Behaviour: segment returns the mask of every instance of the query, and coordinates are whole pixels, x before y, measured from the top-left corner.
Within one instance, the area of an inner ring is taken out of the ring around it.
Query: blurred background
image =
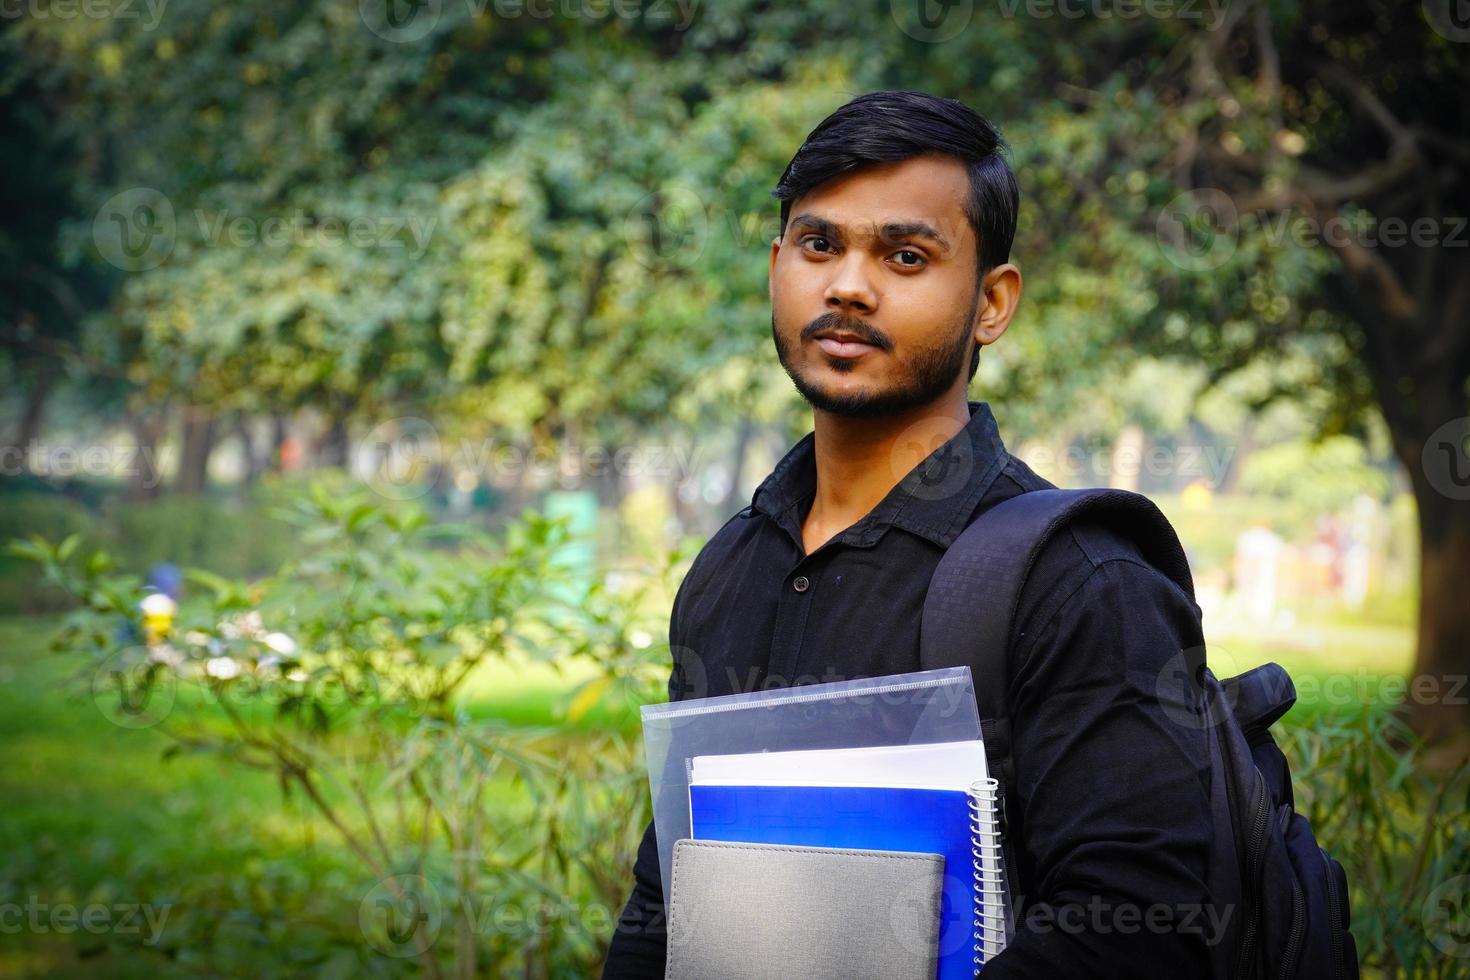
[[[770,3],[747,0],[311,0],[289,4],[179,0],[6,0],[0,7],[0,209],[0,544],[0,861],[0,976],[595,976],[649,812],[636,708],[666,697],[668,605],[690,558],[812,423],[771,349],[765,275],[779,210],[768,192],[808,130],[857,93],[907,87],[965,100],[1003,128],[1023,193],[1015,260],[1028,286],[1017,322],[982,358],[970,395],[993,405],[1007,446],[1058,485],[1134,488],[1160,503],[1188,547],[1217,675],[1277,659],[1296,677],[1300,702],[1280,727],[1317,835],[1349,866],[1357,941],[1370,976],[1470,976],[1470,780],[1455,766],[1470,728],[1470,228],[1469,14],[1461,0],[990,0]]]

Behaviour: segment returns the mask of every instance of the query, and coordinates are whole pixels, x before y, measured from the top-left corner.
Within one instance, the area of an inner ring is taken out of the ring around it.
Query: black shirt
[[[1207,976],[1209,941],[1224,927],[1204,911],[1210,841],[1208,748],[1204,732],[1175,720],[1159,703],[1159,682],[1181,650],[1202,645],[1197,608],[1185,591],[1144,561],[1132,544],[1104,527],[1083,521],[1046,545],[1021,591],[1009,658],[1014,775],[1007,796],[1018,928],[1010,947],[985,966],[984,977]],[[929,580],[944,551],[976,516],[1012,495],[1050,485],[1005,450],[988,404],[970,401],[971,422],[911,470],[868,514],[809,554],[804,551],[801,528],[815,495],[814,433],[800,439],[756,490],[750,503],[716,532],[694,561],[675,598],[670,624],[671,700],[917,671],[920,614]],[[612,939],[604,978],[663,977],[666,939],[657,845],[650,822],[635,862],[633,889]]]

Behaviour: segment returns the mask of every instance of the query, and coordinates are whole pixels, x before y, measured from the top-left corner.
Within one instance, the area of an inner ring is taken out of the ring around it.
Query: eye
[[[826,254],[831,247],[830,241],[823,237],[818,235],[809,235],[802,238],[800,242],[803,246],[822,254]],[[822,245],[819,249],[818,244]]]
[[[899,264],[907,268],[920,268],[927,263],[923,255],[913,250],[902,250],[894,254],[896,258],[900,259]]]

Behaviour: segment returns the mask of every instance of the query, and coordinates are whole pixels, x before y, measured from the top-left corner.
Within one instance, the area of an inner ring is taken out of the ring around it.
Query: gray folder
[[[933,980],[936,974],[944,858],[937,854],[726,842],[686,839],[675,842],[669,915],[666,980],[766,980],[789,977],[807,980]]]

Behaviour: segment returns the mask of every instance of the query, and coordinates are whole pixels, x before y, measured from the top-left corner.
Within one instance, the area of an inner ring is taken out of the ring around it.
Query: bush
[[[556,559],[566,528],[531,514],[494,540],[471,528],[430,524],[423,512],[407,506],[386,511],[372,500],[319,488],[293,504],[294,556],[273,575],[248,584],[196,568],[187,571],[196,593],[167,634],[136,642],[139,586],[103,553],[84,554],[76,536],[54,545],[39,539],[12,546],[85,605],[69,617],[55,645],[77,658],[100,706],[124,728],[155,728],[174,739],[173,752],[216,753],[223,761],[273,772],[284,791],[306,802],[334,831],[351,865],[338,908],[349,913],[300,930],[289,916],[300,895],[253,896],[243,907],[212,901],[187,882],[193,911],[169,929],[161,950],[206,972],[237,972],[239,950],[274,948],[290,936],[289,963],[351,975],[486,975],[585,976],[595,971],[626,887],[649,806],[637,743],[616,728],[569,735],[555,728],[524,728],[468,715],[459,692],[476,667],[492,662],[589,660],[599,671],[571,701],[571,722],[602,700],[649,700],[661,690],[668,647],[646,641],[663,617],[650,618],[639,588],[616,594],[597,583],[578,586]]]
[[[91,546],[107,545],[107,536],[96,517],[83,505],[64,495],[34,491],[6,492],[0,499],[0,542],[33,535],[58,541],[77,533]],[[71,608],[74,601],[64,590],[39,583],[34,564],[12,554],[0,554],[0,613],[45,613]]]
[[[1392,711],[1375,711],[1340,717],[1325,717],[1299,728],[1286,727],[1281,742],[1297,778],[1297,809],[1308,818],[1320,843],[1345,865],[1352,906],[1352,931],[1366,977],[1463,978],[1465,959],[1464,911],[1470,892],[1470,772],[1465,766],[1446,772],[1433,764]]]

